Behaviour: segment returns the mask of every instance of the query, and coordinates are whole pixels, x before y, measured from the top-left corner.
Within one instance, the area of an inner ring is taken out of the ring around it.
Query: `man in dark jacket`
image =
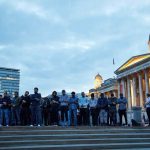
[[[29,93],[27,90],[23,96],[21,96],[20,106],[21,104],[21,110],[20,114],[21,118],[21,125],[22,125],[26,126],[24,125],[30,125],[31,123],[31,117],[30,102],[30,98]]]
[[[57,92],[55,91],[54,90],[50,99],[50,112],[51,124],[57,126],[55,125],[59,125],[59,120],[58,116],[59,114],[58,113],[60,104],[59,99],[58,95],[57,97]]]
[[[108,110],[108,101],[106,97],[105,97],[103,93],[101,93],[101,95],[99,99],[98,100],[98,107],[100,111],[99,115],[100,113],[100,124],[103,125],[107,124],[107,120]]]
[[[125,121],[125,125],[127,126],[128,125],[127,118],[127,105],[128,101],[127,100],[121,92],[120,97],[117,102],[119,105],[118,113],[119,113],[120,122],[120,126],[122,126],[122,118],[124,115]]]
[[[41,106],[40,108],[41,104],[41,95],[42,94],[38,93],[38,89],[36,86],[34,89],[34,94],[30,95],[31,103],[30,102],[31,106],[31,126],[35,125],[40,126],[41,126]]]
[[[4,115],[5,125],[8,126],[9,126],[10,117],[9,112],[9,111],[11,104],[11,100],[7,93],[8,92],[4,92],[4,95],[2,101],[2,111]]]
[[[20,125],[20,99],[19,94],[16,90],[16,92],[14,92],[14,96],[11,101],[11,106],[13,107],[11,107],[12,121],[12,125]]]
[[[3,113],[2,109],[3,103],[3,98],[1,94],[0,97],[0,128],[2,126],[3,122]]]
[[[110,125],[116,125],[117,121],[116,117],[117,119],[116,115],[117,111],[116,107],[117,103],[117,99],[112,92],[110,99],[109,97],[109,99],[108,103],[109,109],[108,110],[108,114],[110,118]]]

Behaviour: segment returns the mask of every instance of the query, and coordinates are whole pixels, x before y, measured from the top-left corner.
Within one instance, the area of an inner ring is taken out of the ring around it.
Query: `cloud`
[[[94,86],[93,83],[94,77],[98,72],[106,79],[114,76],[113,71],[132,56],[147,52],[147,40],[149,33],[149,10],[150,2],[147,0],[141,2],[141,0],[112,0],[85,0],[66,1],[32,0],[14,0],[12,1],[0,0],[0,17],[1,21],[0,28],[1,35],[0,40],[0,53],[1,66],[15,68],[19,68],[21,71],[21,94],[26,90],[33,92],[34,86],[38,86],[42,94],[46,95],[55,90],[59,91],[63,89],[70,91],[74,90],[78,92],[87,91]],[[116,66],[113,66],[113,58],[115,58]]]
[[[9,6],[16,11],[21,12],[25,14],[36,16],[37,18],[47,21],[51,23],[53,22],[54,23],[62,23],[62,24],[64,23],[63,18],[58,15],[57,12],[51,10],[47,10],[42,6],[39,4],[35,2],[37,1],[32,2],[34,1],[20,0],[22,1],[18,0],[14,0],[12,1],[2,1],[1,4],[5,4]]]

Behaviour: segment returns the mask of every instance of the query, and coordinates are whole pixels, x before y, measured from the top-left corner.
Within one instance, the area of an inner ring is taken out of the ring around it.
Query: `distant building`
[[[6,68],[0,67],[0,94],[3,94],[4,91],[6,91],[11,95],[16,91],[20,92],[19,91],[20,77],[20,70],[16,69]]]
[[[95,89],[99,89],[97,88],[101,87],[103,80],[102,76],[99,74],[98,73],[95,77],[94,86]]]
[[[118,96],[118,86],[117,79],[113,78],[108,78],[110,79],[105,80],[103,84],[102,83],[101,87],[98,88],[99,93],[103,93],[106,95],[104,96],[110,97],[112,92],[115,96]]]
[[[94,88],[89,90],[89,94],[88,95],[90,95],[92,93],[94,93],[96,97],[97,95],[97,98],[99,94],[98,89],[99,88],[101,87],[103,80],[102,76],[98,73],[95,77],[94,84]]]

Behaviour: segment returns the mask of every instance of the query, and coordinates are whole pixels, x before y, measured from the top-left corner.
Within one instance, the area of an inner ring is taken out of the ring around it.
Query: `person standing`
[[[59,125],[59,112],[58,114],[60,104],[59,101],[59,97],[57,96],[57,92],[55,91],[53,91],[50,99],[50,112],[51,124],[56,126]]]
[[[98,111],[99,113],[97,106],[97,100],[94,95],[94,92],[93,94],[92,92],[91,97],[89,101],[90,113],[90,114],[92,118],[92,122],[90,123],[94,126],[97,126],[98,124]]]
[[[80,120],[80,124],[83,125],[88,125],[88,114],[89,110],[88,112],[89,106],[89,101],[85,95],[85,94],[83,91],[81,94],[81,98],[79,98],[79,103],[80,117],[79,116]]]
[[[125,121],[125,125],[128,125],[127,118],[127,100],[123,95],[121,92],[120,97],[117,102],[119,105],[118,111],[120,120],[120,126],[122,126],[122,118],[124,115]]]
[[[2,111],[4,115],[4,117],[5,123],[3,123],[7,126],[9,126],[10,117],[9,112],[11,111],[9,111],[11,104],[11,100],[7,93],[8,92],[4,92],[4,95],[2,99]]]
[[[1,94],[0,96],[0,128],[3,124],[3,109],[2,111],[3,103],[3,98]]]
[[[42,97],[42,116],[43,124],[46,126],[50,125],[50,101],[48,97],[44,97],[43,99]]]
[[[41,95],[42,94],[38,93],[38,89],[36,86],[34,89],[34,94],[32,94],[30,95],[31,103],[30,102],[31,106],[31,125],[29,126],[38,125],[36,126],[41,126],[41,106],[40,108],[41,104]]]
[[[146,110],[149,121],[149,127],[150,125],[150,94],[147,94],[147,97],[145,105],[146,105]]]
[[[117,99],[112,92],[110,99],[109,97],[108,106],[108,114],[110,118],[110,125],[114,125],[115,126],[117,122],[117,116],[116,118],[117,108],[116,107],[117,103]]]
[[[19,94],[16,90],[16,92],[14,92],[14,97],[12,99],[11,103],[11,107],[12,121],[12,125],[20,125],[20,99]]]
[[[100,123],[101,125],[105,125],[108,124],[107,120],[108,122],[107,118],[108,112],[108,100],[104,95],[104,93],[101,93],[101,95],[99,99],[98,100],[98,104],[100,119]]]
[[[24,126],[32,124],[31,123],[31,117],[30,102],[31,101],[30,98],[29,93],[27,90],[23,96],[22,95],[20,99],[21,99],[20,105],[21,105],[20,117],[21,119],[21,125],[25,125]]]
[[[72,91],[71,96],[69,100],[69,112],[70,126],[72,125],[72,122],[74,126],[77,126],[77,116],[78,102],[78,97],[77,99],[76,94],[77,93],[73,92]],[[72,119],[74,119],[73,123],[72,120]]]
[[[64,125],[68,126],[69,122],[68,121],[68,117],[69,103],[69,99],[68,95],[67,95],[65,90],[62,90],[62,96],[61,94],[60,98],[59,102],[60,100],[60,104],[61,118],[62,126],[66,126]],[[66,119],[66,123],[65,121]]]

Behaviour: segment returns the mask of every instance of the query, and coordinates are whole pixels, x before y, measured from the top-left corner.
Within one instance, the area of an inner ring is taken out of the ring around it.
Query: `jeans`
[[[3,111],[0,107],[0,125],[2,125],[3,121]]]
[[[91,125],[96,126],[98,125],[98,116],[99,110],[96,108],[91,108],[90,111],[91,117],[92,115],[92,120]]]
[[[11,109],[12,117],[12,124],[15,125],[19,125],[20,123],[20,108],[18,107],[14,107]]]
[[[21,108],[20,115],[21,126],[22,125],[30,125],[31,119],[31,112],[29,108],[27,107],[25,108]]]
[[[122,118],[124,115],[126,126],[128,124],[127,119],[127,114],[126,110],[119,110],[118,113],[119,111],[120,124],[121,126],[122,124]]]
[[[80,120],[79,124],[82,125],[88,125],[88,108],[80,108],[80,115],[79,120]]]
[[[9,125],[9,109],[2,109],[2,111],[4,115],[4,120],[6,121],[6,125]]]
[[[68,121],[68,106],[62,106],[60,107],[61,113],[61,121],[64,122],[66,118],[67,123]]]
[[[39,125],[41,124],[41,110],[40,106],[31,106],[31,124],[34,125],[34,124]]]
[[[150,107],[146,109],[147,114],[149,121],[149,126],[150,124]]]
[[[105,109],[101,109],[100,112],[100,123],[102,124],[106,124],[107,122],[107,117],[108,113]]]
[[[72,125],[72,119],[74,119],[74,126],[77,126],[77,109],[69,109],[69,113],[70,125]]]

